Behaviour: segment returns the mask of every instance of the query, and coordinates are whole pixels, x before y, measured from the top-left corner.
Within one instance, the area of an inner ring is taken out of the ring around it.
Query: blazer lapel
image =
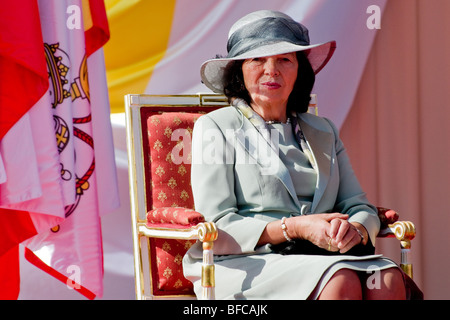
[[[315,212],[320,201],[324,195],[326,189],[330,178],[332,162],[332,154],[334,142],[332,134],[313,127],[309,124],[305,118],[301,114],[300,119],[300,125],[309,147],[313,154],[314,159],[316,163],[316,171],[318,171],[318,179],[316,185],[316,189],[313,200],[311,211]]]
[[[243,118],[243,123],[241,127],[234,132],[237,140],[252,158],[260,165],[262,175],[272,175],[281,181],[286,188],[297,207],[300,211],[300,206],[291,177],[287,168],[281,160],[279,156],[279,150],[276,143],[278,142],[275,136],[274,140],[275,144],[271,144],[246,118]],[[237,161],[241,161],[246,159],[237,159]]]

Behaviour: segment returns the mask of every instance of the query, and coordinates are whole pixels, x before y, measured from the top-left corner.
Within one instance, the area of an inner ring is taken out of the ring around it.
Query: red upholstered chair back
[[[150,156],[148,167],[150,171],[151,183],[147,188],[149,203],[152,209],[163,207],[182,207],[194,209],[190,180],[191,148],[191,135],[195,121],[202,115],[200,113],[192,112],[187,113],[177,112],[162,112],[164,113],[151,114],[146,118],[148,139],[147,151]]]
[[[196,109],[191,112],[173,112],[151,113],[142,118],[142,121],[146,121],[148,138],[148,143],[144,143],[148,157],[146,161],[147,172],[149,179],[146,179],[147,185],[147,211],[152,213],[148,215],[148,222],[155,224],[166,224],[171,221],[168,215],[169,211],[173,216],[173,212],[166,207],[194,209],[193,199],[190,181],[191,167],[191,135],[194,123],[201,115]],[[150,238],[152,276],[153,290],[153,295],[168,295],[193,294],[192,283],[184,278],[181,265],[183,256],[195,240],[162,239]],[[166,210],[163,219],[156,213]],[[159,208],[166,208],[158,211]]]

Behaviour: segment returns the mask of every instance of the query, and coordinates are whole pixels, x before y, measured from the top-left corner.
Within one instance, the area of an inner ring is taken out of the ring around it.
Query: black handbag
[[[325,249],[321,248],[306,240],[294,239],[296,240],[288,241],[279,244],[270,246],[272,251],[284,255],[300,254],[307,255],[339,255],[342,253],[329,251]],[[366,245],[360,244],[355,246],[351,249],[345,253],[345,255],[362,256],[375,254],[375,248],[370,241]]]

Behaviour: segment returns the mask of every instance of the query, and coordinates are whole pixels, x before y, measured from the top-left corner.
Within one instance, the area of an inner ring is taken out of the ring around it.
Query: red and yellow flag
[[[3,297],[18,298],[18,243],[25,245],[25,256],[27,260],[90,299],[103,295],[103,258],[100,215],[114,209],[119,205],[111,126],[109,116],[109,104],[102,48],[109,38],[109,29],[103,0],[40,0],[36,1],[3,1],[0,16],[0,224],[0,262],[2,281],[0,291]]]

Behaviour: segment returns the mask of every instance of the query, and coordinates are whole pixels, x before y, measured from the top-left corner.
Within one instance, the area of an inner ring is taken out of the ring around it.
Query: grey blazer
[[[257,248],[257,243],[267,223],[281,218],[300,214],[300,207],[289,172],[278,156],[276,149],[272,148],[251,123],[239,110],[233,107],[226,107],[210,113],[199,118],[194,127],[192,144],[192,188],[196,210],[202,213],[208,221],[214,221],[219,229],[219,235],[214,247],[214,253],[218,255],[239,255],[254,254],[260,251],[268,252],[269,248]],[[316,189],[310,213],[321,213],[340,212],[350,215],[349,221],[358,222],[365,226],[374,245],[380,224],[375,207],[369,203],[352,169],[348,156],[334,124],[327,119],[309,114],[300,114],[299,119],[302,130],[313,154],[318,170]],[[201,258],[200,248],[192,248],[189,253],[192,258]]]

